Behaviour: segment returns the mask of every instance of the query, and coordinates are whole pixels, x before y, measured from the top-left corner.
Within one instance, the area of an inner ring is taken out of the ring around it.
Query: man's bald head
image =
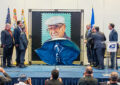
[[[93,70],[91,66],[87,66],[86,69],[86,73],[88,74],[92,74],[93,72]]]
[[[5,26],[5,27],[10,26],[11,26],[8,22]]]
[[[87,25],[86,26],[86,27],[88,31],[91,27],[91,25],[89,24]]]
[[[112,72],[110,76],[112,81],[117,81],[119,76],[117,72]]]

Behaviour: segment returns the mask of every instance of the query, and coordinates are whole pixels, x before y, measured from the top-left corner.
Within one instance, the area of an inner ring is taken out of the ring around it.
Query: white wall
[[[93,5],[95,13],[95,21],[96,25],[100,26],[102,32],[103,30],[103,32],[107,31],[106,35],[107,37],[109,33],[108,32],[108,23],[112,22],[115,23],[116,27],[115,27],[119,32],[120,24],[119,25],[120,17],[120,0],[0,0],[0,29],[2,30],[4,28],[6,16],[7,14],[7,8],[10,7],[11,13],[11,19],[13,15],[13,9],[16,8],[17,10],[17,16],[19,21],[21,18],[21,10],[23,9],[25,10],[25,14],[27,21],[28,19],[28,9],[84,9],[85,13],[84,18],[84,26],[89,23],[90,23],[91,15],[91,11],[92,5]]]
[[[90,23],[91,17],[91,12],[92,6],[93,4],[95,15],[95,21],[96,25],[100,26],[100,30],[104,32],[107,38],[108,41],[109,30],[108,29],[108,25],[111,21],[112,22],[116,25],[115,28],[119,33],[120,36],[120,0],[0,0],[0,32],[3,28],[4,30],[6,16],[7,14],[7,8],[10,7],[11,13],[11,19],[13,15],[13,9],[16,8],[17,10],[18,20],[22,19],[21,18],[21,10],[23,9],[25,10],[25,14],[27,21],[28,24],[28,9],[84,9],[84,33],[86,29],[85,30],[85,25]]]

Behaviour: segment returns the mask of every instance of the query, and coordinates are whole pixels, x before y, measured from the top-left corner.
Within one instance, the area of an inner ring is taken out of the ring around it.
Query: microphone
[[[55,50],[58,54],[60,50],[59,48],[59,45],[57,43],[54,47]]]
[[[56,54],[56,62],[59,63],[60,61],[60,59],[59,54],[60,50],[58,42],[54,47]]]

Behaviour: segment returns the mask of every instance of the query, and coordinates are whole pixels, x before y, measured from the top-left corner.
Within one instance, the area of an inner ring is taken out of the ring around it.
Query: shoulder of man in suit
[[[116,29],[114,27],[112,31],[116,32]]]
[[[13,29],[16,30],[19,28],[17,27],[15,28]]]
[[[2,33],[6,31],[7,30],[3,30],[1,31]]]
[[[92,35],[96,35],[98,33],[92,33]]]
[[[15,29],[19,29],[18,25]]]
[[[102,32],[98,32],[100,33],[104,35],[104,33]]]
[[[6,30],[1,31],[4,33],[5,33],[9,32]]]
[[[113,33],[117,33],[117,32],[114,28],[112,31]]]

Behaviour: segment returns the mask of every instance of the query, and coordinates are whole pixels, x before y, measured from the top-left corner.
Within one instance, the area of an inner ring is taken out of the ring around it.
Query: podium
[[[117,63],[116,65],[117,61],[117,43],[119,42],[106,42],[107,48],[107,53],[115,52],[113,53],[115,53],[114,62],[115,62],[114,65],[115,63],[114,69],[116,69],[117,65],[116,67]],[[109,66],[109,61],[110,55],[107,60],[108,60],[108,68]]]
[[[106,44],[107,50],[106,49],[107,53],[106,52],[107,56],[107,60],[106,58],[107,63],[106,70],[104,76],[109,76],[108,70],[109,66],[109,62],[110,64],[109,59],[111,59],[111,57],[108,53],[114,52],[115,53],[114,62],[115,66],[114,64],[114,70],[118,70],[116,69],[117,67],[117,55],[118,47],[117,46],[118,42],[103,42]]]

